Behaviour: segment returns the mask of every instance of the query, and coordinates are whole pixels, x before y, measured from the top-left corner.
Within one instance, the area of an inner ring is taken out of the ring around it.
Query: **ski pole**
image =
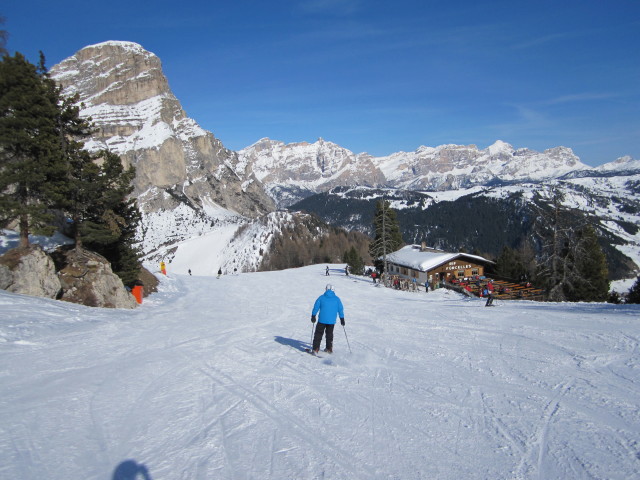
[[[351,353],[352,353],[346,332],[346,328],[343,324],[343,328],[345,335],[345,336],[350,352]]]
[[[314,333],[315,323],[316,322],[312,323],[312,329],[310,345],[310,349],[313,349],[313,341]]]

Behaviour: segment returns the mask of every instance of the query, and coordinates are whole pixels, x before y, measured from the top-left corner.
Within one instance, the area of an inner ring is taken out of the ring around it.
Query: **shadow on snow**
[[[147,468],[144,464],[140,464],[133,460],[127,460],[120,463],[115,470],[113,474],[113,480],[152,480]]]
[[[291,347],[300,351],[304,351],[310,347],[309,343],[298,340],[279,336],[274,336],[274,340],[279,343]]]

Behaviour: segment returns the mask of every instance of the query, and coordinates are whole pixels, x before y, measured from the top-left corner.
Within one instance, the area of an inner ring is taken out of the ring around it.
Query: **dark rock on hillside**
[[[154,293],[158,291],[159,280],[156,277],[156,276],[147,269],[142,267],[138,276],[138,283],[143,286],[144,297],[146,297],[152,293]]]

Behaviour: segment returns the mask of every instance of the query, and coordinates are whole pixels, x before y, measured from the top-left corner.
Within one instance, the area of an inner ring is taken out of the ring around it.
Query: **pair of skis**
[[[312,349],[308,348],[305,348],[305,352],[309,354],[318,358],[323,358],[323,356],[318,353],[315,353]]]

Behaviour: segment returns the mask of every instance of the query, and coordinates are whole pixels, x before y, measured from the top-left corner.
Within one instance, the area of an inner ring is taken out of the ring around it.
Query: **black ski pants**
[[[333,336],[334,324],[326,324],[318,322],[316,326],[313,341],[313,350],[319,350],[322,338],[326,332],[326,349],[332,350],[333,340]]]

